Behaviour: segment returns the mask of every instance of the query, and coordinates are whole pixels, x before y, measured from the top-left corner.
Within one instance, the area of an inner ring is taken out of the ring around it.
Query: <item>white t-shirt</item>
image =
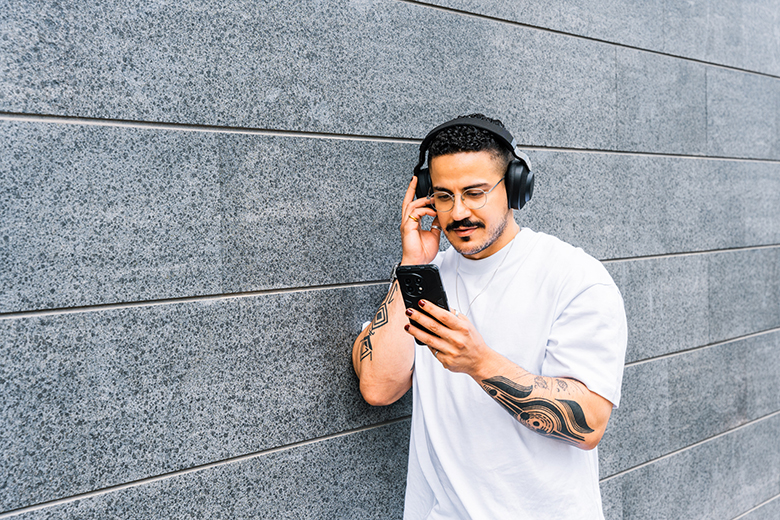
[[[404,518],[408,520],[433,519],[602,519],[597,450],[586,451],[528,430],[496,402],[469,376],[446,371],[425,346],[416,345],[413,385],[413,410]],[[451,248],[436,257],[451,308],[467,314],[487,345],[530,372],[547,376],[575,378],[617,406],[619,402],[627,335],[623,301],[617,288],[602,264],[582,251],[551,236],[524,228],[509,245],[486,259],[468,260]]]

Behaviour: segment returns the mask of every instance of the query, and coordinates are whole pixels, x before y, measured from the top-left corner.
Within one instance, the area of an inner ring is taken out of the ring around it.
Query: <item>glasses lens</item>
[[[483,207],[486,203],[487,198],[486,193],[483,189],[473,188],[463,192],[462,196],[464,204],[470,209],[479,209]]]
[[[453,198],[450,194],[443,192],[434,192],[430,197],[436,210],[444,212],[451,210],[453,206]]]

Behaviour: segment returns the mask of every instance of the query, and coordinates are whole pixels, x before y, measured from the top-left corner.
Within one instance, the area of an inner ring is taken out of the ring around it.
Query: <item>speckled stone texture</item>
[[[607,431],[599,447],[601,477],[606,477],[652,460],[769,415],[780,409],[780,332],[773,332],[627,367],[624,374],[622,402],[620,408],[614,411]]]
[[[780,79],[730,71],[637,50],[617,49],[607,44],[399,2],[324,2],[301,9],[299,3],[284,0],[270,5],[234,3],[225,6],[204,0],[171,6],[154,5],[138,11],[123,3],[68,9],[40,6],[33,12],[14,1],[4,15],[8,38],[0,40],[0,53],[13,57],[0,81],[0,110],[103,118],[303,130],[368,135],[421,136],[437,122],[476,109],[499,115],[515,130],[519,142],[535,145],[695,154],[709,150],[723,156],[780,158],[777,87]],[[755,89],[755,95],[745,96],[745,89]],[[749,122],[749,132],[736,131]],[[420,27],[436,27],[437,31],[421,31]],[[724,84],[723,74],[735,76]]]
[[[219,293],[221,225],[217,135],[119,128],[21,123],[0,121],[0,234],[0,280],[0,308],[2,312],[193,295]]]
[[[780,415],[774,415],[765,419],[736,430],[606,481],[601,484],[605,516],[608,520],[635,518],[682,518],[696,520],[731,520],[774,497],[780,492],[780,453],[777,449],[777,432],[780,427]]]
[[[617,118],[617,148],[624,150],[663,150],[669,153],[704,154],[707,150],[707,91],[706,87],[707,67],[702,64],[632,49],[617,48],[617,87],[618,95]]]
[[[683,57],[774,75],[780,74],[780,48],[770,44],[776,36],[776,29],[780,23],[780,3],[776,0],[698,0],[663,2],[599,0],[569,0],[565,1],[527,0],[520,2],[509,0],[429,0],[428,3],[495,17],[516,22]]]
[[[7,312],[388,279],[390,268],[400,257],[399,208],[417,152],[414,144],[90,126],[8,122],[1,122],[0,224],[0,312]],[[679,159],[544,151],[530,152],[538,180],[533,200],[515,217],[520,224],[558,236],[603,259],[780,243],[780,167],[773,163]]]
[[[106,494],[44,509],[14,517],[23,520],[49,520],[118,518],[144,520],[156,520],[201,518],[218,519],[308,519],[392,520],[401,519],[408,452],[409,420],[370,430],[276,452]]]
[[[385,294],[386,285],[359,288],[326,290],[16,319],[0,321],[0,395],[4,395],[0,405],[0,512],[357,428],[409,415],[411,402],[408,396],[390,407],[370,407],[361,399],[350,361],[351,346],[364,321],[371,318],[366,309],[375,309]]]
[[[629,337],[626,362],[633,362],[737,337],[780,327],[780,247],[766,248],[606,263],[607,268],[623,294],[629,326]]]
[[[765,504],[760,506],[745,516],[743,520],[775,520],[780,517],[780,495],[772,500]]]
[[[780,243],[780,165],[774,163],[635,156],[609,154],[532,151],[530,156],[538,176],[533,199],[515,218],[520,224],[555,235],[600,259],[609,259],[776,244]]]
[[[400,259],[399,208],[412,170],[416,145],[328,139],[297,138],[90,126],[0,122],[0,238],[0,312],[171,298],[266,289],[389,279],[391,266]]]
[[[121,1],[77,6],[37,4],[13,0],[1,15],[8,39],[0,39],[0,55],[9,56],[8,73],[0,76],[0,111],[55,114],[86,117],[410,137],[421,137],[440,121],[477,110],[501,114],[520,131],[519,141],[598,148],[609,147],[614,135],[613,109],[615,104],[615,53],[608,45],[450,13],[406,3],[368,0],[359,2],[282,0],[260,4],[246,0],[227,4],[213,0],[139,6]]]
[[[709,143],[708,154],[714,156],[727,156],[760,158],[765,157],[780,158],[780,79],[748,74],[729,70],[712,69],[707,71],[707,131]],[[735,150],[735,143],[739,143],[739,149]]]

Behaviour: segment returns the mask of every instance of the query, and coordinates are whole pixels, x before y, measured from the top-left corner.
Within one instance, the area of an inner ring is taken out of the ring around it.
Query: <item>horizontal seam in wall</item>
[[[743,429],[759,423],[763,421],[769,420],[776,416],[780,415],[780,411],[776,411],[762,417],[752,420],[733,428],[703,440],[673,451],[664,455],[638,465],[616,473],[600,480],[600,483],[604,483],[632,472],[669,458],[673,457],[684,452],[698,447],[722,437],[729,435]]]
[[[412,144],[419,144],[423,139],[417,139],[364,135],[303,131],[250,128],[197,124],[108,119],[52,115],[44,115],[0,112],[0,121],[9,121],[98,126],[198,132],[272,136],[279,137],[290,137],[381,142]]]
[[[751,338],[780,332],[780,327],[773,328],[719,341],[666,354],[631,362],[625,364],[626,369],[627,368],[671,358],[690,353],[745,340]]]
[[[617,47],[645,52],[651,54],[673,58],[723,69],[776,79],[780,79],[780,75],[737,67],[664,52],[635,46],[594,37],[581,35],[507,19],[491,15],[471,12],[461,9],[432,4],[419,0],[396,0],[400,2],[471,17],[537,30],[553,34],[560,35],[582,40],[611,45]]]
[[[690,256],[708,255],[726,253],[741,252],[757,250],[775,249],[780,248],[780,244],[767,244],[765,245],[751,246],[706,250],[683,252],[659,254],[657,255],[647,255],[631,257],[626,257],[606,259],[600,261],[605,264],[659,259],[674,258]]]
[[[383,136],[288,130],[222,126],[201,124],[126,120],[53,115],[0,112],[0,121],[90,126],[97,126],[176,131],[234,134],[297,138],[325,139],[419,145],[423,139]],[[577,153],[607,155],[616,155],[634,157],[686,159],[709,161],[750,162],[780,164],[780,159],[685,154],[662,152],[636,151],[532,145],[521,144],[517,147],[530,151],[548,151],[564,153]]]
[[[29,310],[0,313],[0,321],[4,320],[70,314],[116,310],[131,308],[225,300],[270,295],[327,290],[333,290],[374,286],[388,284],[390,280],[374,280],[372,281],[279,288],[251,291],[170,298],[160,298],[148,300],[131,302],[118,302],[58,308]],[[601,260],[606,264],[624,262],[672,258],[700,255],[778,248],[780,245],[751,246],[750,247],[657,255]]]
[[[154,483],[176,477],[235,463],[242,462],[268,455],[286,451],[308,445],[313,444],[367,431],[405,421],[410,420],[411,415],[398,418],[358,428],[277,447],[198,466],[138,480],[101,489],[41,503],[5,512],[0,514],[0,519],[7,518],[80,500],[93,498],[110,493]]]
[[[759,504],[747,511],[734,518],[733,520],[739,520],[746,517],[747,515],[780,498],[780,494],[779,494]]]
[[[658,158],[687,159],[713,161],[742,162],[752,162],[776,164],[780,163],[780,159],[719,156],[714,156],[660,152],[648,152],[592,149],[588,148],[574,148],[531,145],[520,147],[525,150],[534,151],[549,151],[567,153],[598,154],[599,155],[615,155],[635,157]]]
[[[0,320],[16,319],[57,315],[125,309],[130,308],[189,303],[215,301],[244,298],[265,295],[271,295],[352,288],[367,287],[389,284],[389,280],[384,280],[335,284],[317,285],[301,287],[271,289],[233,293],[204,295],[130,302],[120,302],[60,308],[21,311],[4,313],[0,313]]]

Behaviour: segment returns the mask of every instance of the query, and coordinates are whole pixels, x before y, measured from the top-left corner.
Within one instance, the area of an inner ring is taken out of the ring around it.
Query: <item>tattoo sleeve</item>
[[[370,362],[372,360],[373,350],[371,339],[376,330],[389,323],[389,306],[394,300],[397,286],[394,282],[383,301],[369,326],[367,334],[360,342],[360,360],[368,359]]]
[[[532,396],[534,386],[524,386],[503,376],[482,380],[483,389],[520,422],[537,433],[575,445],[585,440],[583,436],[594,431],[588,425],[582,409],[576,401],[564,399],[554,399],[546,397]],[[547,381],[539,376],[534,379],[535,385],[545,390],[549,388]],[[558,392],[567,389],[568,383],[561,379],[554,379]]]

